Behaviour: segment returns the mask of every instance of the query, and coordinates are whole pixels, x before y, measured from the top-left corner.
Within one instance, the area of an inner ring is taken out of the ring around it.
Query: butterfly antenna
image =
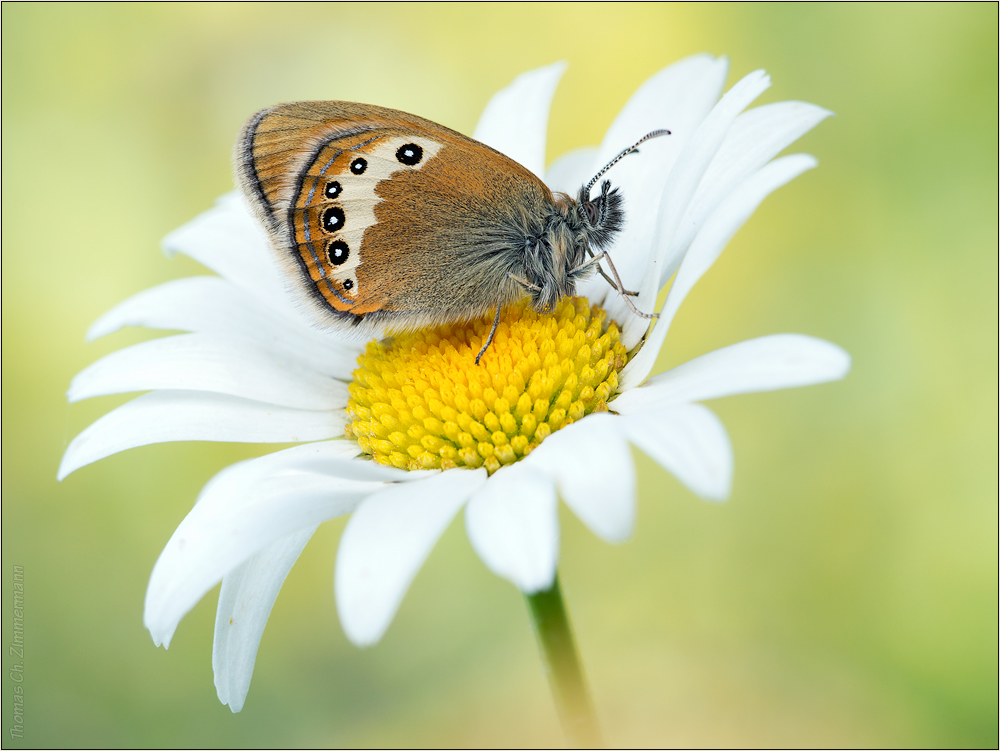
[[[637,149],[642,143],[653,138],[665,135],[670,135],[671,131],[664,129],[651,131],[630,147],[625,149],[613,159],[601,170],[594,177],[585,187],[584,192],[589,201],[590,192],[592,188],[605,173],[619,161],[626,156]]]

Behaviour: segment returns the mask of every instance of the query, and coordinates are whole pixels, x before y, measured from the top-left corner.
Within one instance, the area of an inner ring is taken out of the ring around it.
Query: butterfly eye
[[[356,175],[360,175],[364,173],[367,167],[367,161],[363,158],[359,157],[352,161],[350,165],[350,169],[352,173]]]
[[[327,247],[327,255],[330,262],[333,266],[338,266],[346,262],[350,254],[349,246],[344,241],[334,241]]]
[[[343,287],[345,290],[349,290],[353,288],[354,287],[354,283],[352,279],[348,279],[343,282]]]
[[[329,233],[333,233],[339,230],[344,226],[345,220],[345,216],[343,210],[338,207],[333,207],[326,210],[322,216],[322,226],[325,231]]]
[[[422,160],[423,154],[422,148],[418,144],[411,143],[401,146],[396,153],[396,157],[399,162],[405,165],[412,166],[417,164]]]
[[[592,225],[596,224],[599,218],[599,212],[595,203],[588,201],[584,201],[582,205],[587,215],[588,220]]]
[[[340,183],[336,181],[331,181],[326,184],[324,193],[327,199],[336,199],[342,192],[342,187]]]

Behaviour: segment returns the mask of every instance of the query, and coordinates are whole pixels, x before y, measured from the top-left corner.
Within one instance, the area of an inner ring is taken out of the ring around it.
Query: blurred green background
[[[848,349],[855,369],[844,383],[715,401],[735,445],[736,471],[732,499],[721,507],[705,504],[640,455],[639,527],[628,544],[608,547],[565,513],[560,571],[606,739],[614,746],[997,746],[997,490],[997,5],[970,5],[168,5],[2,5],[3,727],[4,746],[454,746],[559,745],[562,741],[521,596],[478,562],[457,519],[422,569],[383,642],[364,651],[346,643],[332,599],[332,567],[343,520],[324,524],[291,573],[267,626],[245,710],[236,716],[216,700],[211,671],[213,592],[184,620],[168,653],[154,647],[140,620],[151,565],[205,482],[224,465],[268,448],[199,443],[147,446],[101,461],[56,484],[55,471],[68,439],[127,397],[108,397],[67,407],[64,394],[72,375],[106,353],[154,334],[129,330],[87,346],[83,331],[97,316],[137,290],[203,270],[187,259],[164,260],[159,239],[231,189],[230,148],[243,119],[261,106],[294,99],[346,99],[397,107],[470,133],[490,96],[522,71],[563,59],[571,63],[552,107],[549,157],[596,142],[638,84],[665,65],[702,50],[731,56],[729,84],[764,66],[776,84],[759,102],[801,98],[837,112],[791,149],[816,154],[822,165],[769,198],[682,307],[658,368],[746,338],[789,330],[824,337]],[[26,736],[11,741],[11,570],[26,570]]]

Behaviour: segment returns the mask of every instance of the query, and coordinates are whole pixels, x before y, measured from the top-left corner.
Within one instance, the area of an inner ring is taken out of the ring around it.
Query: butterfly
[[[283,103],[256,113],[243,126],[235,147],[234,160],[237,185],[264,227],[294,290],[324,325],[372,330],[409,330],[430,325],[471,320],[495,310],[493,327],[476,360],[477,364],[492,342],[503,307],[529,296],[536,311],[548,311],[596,269],[621,293],[634,313],[650,319],[631,303],[606,250],[623,224],[622,197],[606,180],[595,198],[590,192],[607,170],[646,140],[670,131],[654,131],[616,157],[573,197],[552,191],[527,168],[480,142],[424,118],[383,107],[336,101]],[[606,260],[612,278],[598,265]]]

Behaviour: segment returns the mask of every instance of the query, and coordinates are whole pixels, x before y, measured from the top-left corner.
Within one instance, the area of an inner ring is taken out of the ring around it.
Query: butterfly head
[[[607,248],[624,223],[624,216],[622,208],[622,197],[616,188],[612,189],[609,181],[603,181],[600,194],[596,199],[591,200],[588,185],[581,188],[578,201],[585,219],[584,234],[590,249],[596,253]]]
[[[609,245],[623,224],[622,196],[606,181],[602,186],[600,195],[592,200],[582,188],[577,199],[561,194],[557,195],[554,209],[541,232],[525,241],[525,288],[532,300],[532,305],[540,312],[551,310],[563,297],[576,295],[576,285],[591,275],[595,269],[594,257]]]
[[[518,280],[531,296],[535,308],[541,312],[549,310],[564,296],[574,295],[577,282],[586,278],[596,270],[623,296],[630,310],[642,318],[656,317],[639,311],[628,298],[639,294],[625,289],[606,250],[623,225],[622,197],[606,180],[601,183],[600,195],[592,199],[591,191],[605,173],[626,156],[636,152],[639,146],[650,139],[671,134],[668,130],[662,129],[648,133],[609,162],[580,190],[576,200],[560,193],[556,198],[555,211],[543,234],[526,241],[528,262],[525,269],[527,280]],[[614,278],[609,277],[598,264],[602,259],[606,261]],[[548,248],[548,253],[539,252],[539,248]]]

